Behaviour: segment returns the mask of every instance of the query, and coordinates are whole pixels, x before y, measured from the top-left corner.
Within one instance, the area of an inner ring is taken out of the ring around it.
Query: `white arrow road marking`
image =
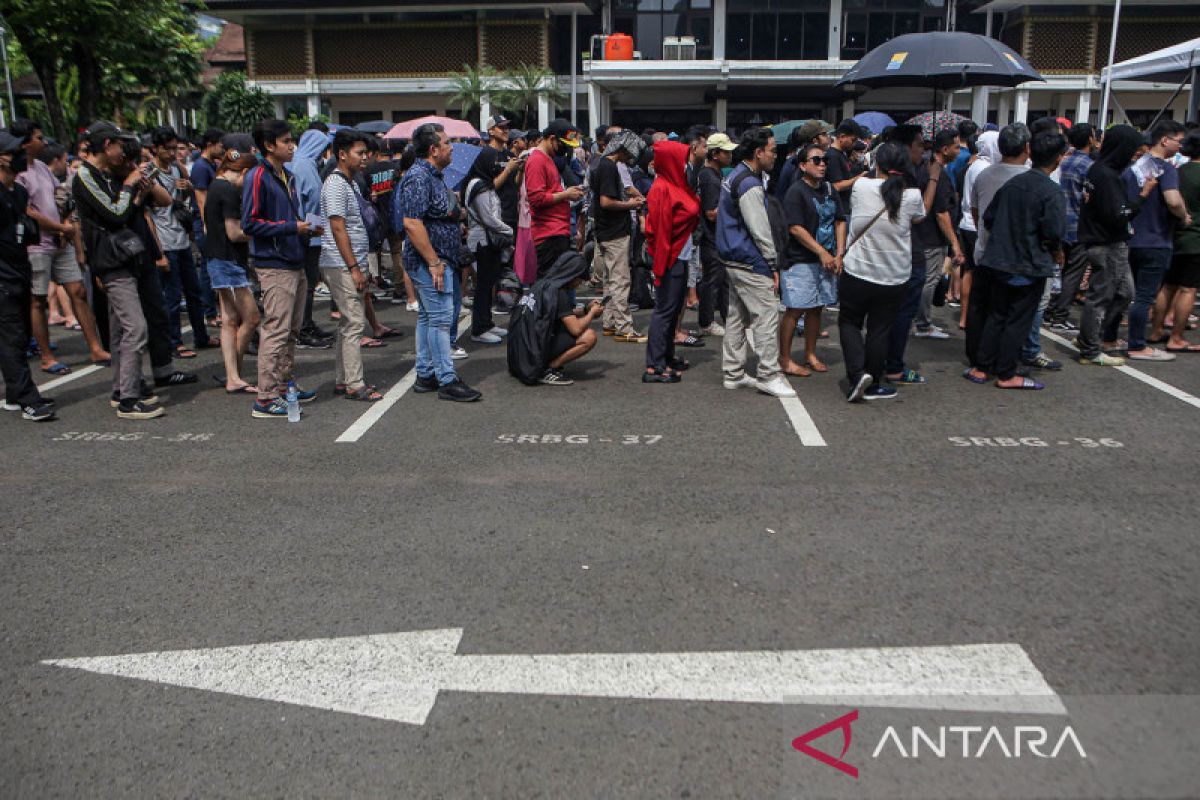
[[[800,703],[1066,714],[1065,708],[1020,645],[1013,644],[781,651],[531,655],[456,655],[462,629],[422,631],[86,658],[47,660],[43,664],[423,725],[440,691],[751,703]]]

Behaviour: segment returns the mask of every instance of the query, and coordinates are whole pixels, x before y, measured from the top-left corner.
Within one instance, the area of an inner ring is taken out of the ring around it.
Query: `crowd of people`
[[[98,121],[68,150],[25,119],[0,132],[0,358],[7,408],[35,422],[55,418],[55,404],[34,385],[32,364],[53,377],[72,371],[56,357],[50,331],[57,324],[82,332],[92,363],[112,368],[111,405],[122,420],[161,417],[160,390],[198,381],[176,362],[219,347],[225,392],[247,396],[253,418],[288,418],[288,396],[305,404],[317,395],[297,384],[295,348],[334,348],[334,393],[354,401],[375,402],[384,396],[364,375],[362,351],[401,334],[380,322],[374,306],[385,300],[416,313],[416,392],[469,403],[482,397],[456,371],[468,351],[457,344],[461,308],[469,307],[472,346],[506,346],[510,373],[529,385],[570,386],[567,365],[591,352],[602,338],[645,347],[643,383],[679,383],[691,365],[681,352],[721,337],[723,386],[794,397],[789,377],[807,378],[831,369],[818,355],[824,309],[835,308],[850,401],[885,399],[928,379],[904,359],[909,338],[955,339],[931,314],[935,305],[955,308],[970,382],[1008,389],[1043,390],[1038,373],[1063,367],[1040,347],[1042,327],[1075,337],[1081,364],[1113,366],[1132,360],[1167,361],[1200,348],[1188,340],[1200,270],[1200,128],[1161,118],[1146,131],[1052,118],[1006,125],[894,126],[874,134],[849,118],[835,126],[813,119],[778,142],[770,128],[751,128],[736,138],[704,125],[677,134],[602,126],[590,141],[564,119],[527,133],[494,115],[465,177],[451,187],[445,178],[457,152],[441,125],[427,123],[401,144],[316,123],[296,141],[287,122],[263,119],[250,134],[208,130],[194,143],[163,126],[142,137]],[[337,331],[325,331],[314,319],[314,294],[328,295]],[[647,330],[637,330],[634,311],[651,308]],[[699,311],[695,330],[682,324],[687,308]],[[576,295],[587,286],[600,296],[582,305]]]

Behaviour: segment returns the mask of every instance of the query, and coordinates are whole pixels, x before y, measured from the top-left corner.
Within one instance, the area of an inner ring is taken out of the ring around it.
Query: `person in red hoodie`
[[[688,368],[687,360],[675,357],[674,332],[682,310],[687,289],[687,271],[693,245],[692,234],[699,221],[699,200],[687,178],[685,170],[690,148],[681,142],[661,141],[654,144],[654,162],[655,179],[648,193],[645,230],[657,292],[656,302],[651,321],[647,346],[646,369],[642,376],[644,383],[673,383],[681,381],[680,372]]]

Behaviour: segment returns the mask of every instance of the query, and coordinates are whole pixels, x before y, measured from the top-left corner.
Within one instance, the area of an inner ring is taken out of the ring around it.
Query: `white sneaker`
[[[330,291],[327,286],[322,283],[317,285],[314,289],[314,295],[321,297],[330,297]]]
[[[454,360],[459,360],[466,359],[469,355],[467,351],[461,347],[455,347],[452,349],[451,358]]]
[[[406,312],[418,312],[420,307],[418,302],[412,302],[410,303],[406,303],[405,308]]]
[[[723,380],[723,387],[731,390],[741,388],[758,388],[758,381],[754,378],[745,374],[742,378],[735,380]]]
[[[700,332],[705,335],[709,335],[713,336],[722,337],[725,335],[725,328],[718,323],[714,322],[709,325],[700,329]]]
[[[917,328],[913,334],[915,338],[923,338],[943,340],[951,338],[949,334],[944,330],[936,326],[931,326],[924,330]]]
[[[508,330],[504,328],[498,326],[494,326],[486,333],[499,337],[508,337]]]
[[[7,411],[22,411],[22,408],[20,404],[13,404],[3,401],[0,405],[0,409]]]
[[[470,337],[473,342],[492,344],[497,344],[502,341],[501,337],[492,333],[490,330],[479,335],[473,335]]]
[[[760,392],[768,394],[778,398],[795,397],[797,393],[786,379],[782,375],[778,375],[767,381],[759,381],[757,387]]]

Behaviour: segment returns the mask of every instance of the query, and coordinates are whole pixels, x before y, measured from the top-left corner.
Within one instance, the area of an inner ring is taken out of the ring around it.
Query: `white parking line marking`
[[[1127,375],[1194,407],[1200,408],[1200,398],[1174,386],[1149,375],[1132,367],[1127,366],[1113,367],[1113,369]],[[1069,340],[1043,328],[1040,334],[1077,352],[1079,351]]]
[[[823,447],[827,444],[810,415],[798,397],[783,397],[779,399],[787,414],[792,425],[804,446]]]
[[[336,443],[355,443],[377,423],[391,407],[395,405],[401,398],[415,383],[417,377],[415,365],[396,385],[386,392],[383,399],[375,403],[335,440]],[[455,341],[463,335],[467,329],[464,325],[464,321],[469,319],[470,311],[465,311],[458,320],[458,334]]]
[[[79,369],[73,369],[71,373],[43,384],[37,386],[39,392],[48,392],[83,377],[105,368],[100,365],[92,364]],[[181,329],[181,334],[185,335],[191,332],[192,328],[190,326],[186,326]]]

